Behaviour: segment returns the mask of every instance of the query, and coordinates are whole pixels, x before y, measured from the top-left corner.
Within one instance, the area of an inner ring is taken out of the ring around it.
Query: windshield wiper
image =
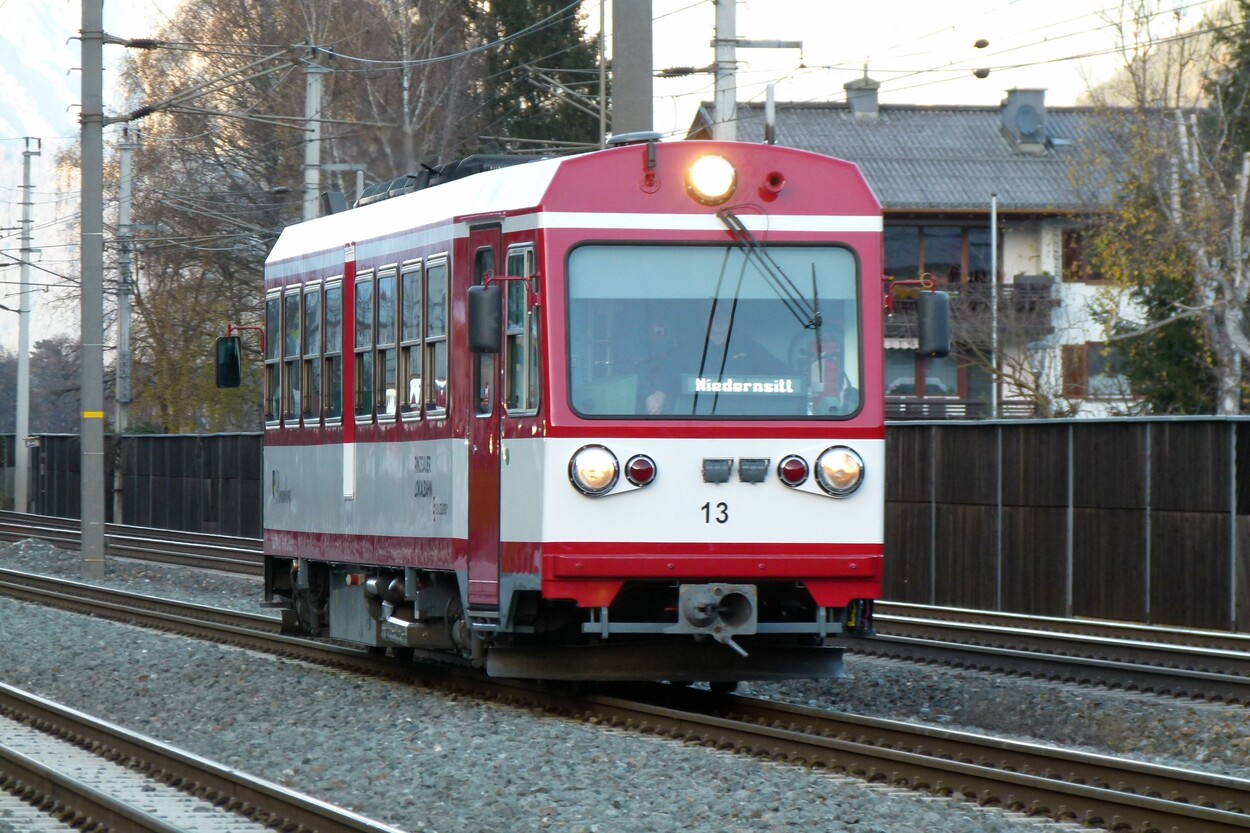
[[[746,254],[748,259],[754,259],[764,277],[787,309],[805,329],[819,329],[821,325],[821,313],[814,297],[810,303],[802,294],[794,283],[776,262],[766,248],[757,241],[743,222],[732,210],[724,209],[716,214]]]

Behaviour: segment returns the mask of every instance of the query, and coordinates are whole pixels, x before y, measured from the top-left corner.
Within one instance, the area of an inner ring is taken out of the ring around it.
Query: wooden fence
[[[890,424],[887,433],[886,597],[893,600],[1059,616],[1104,618],[1200,628],[1250,630],[1250,422],[1238,418],[1144,419],[1109,421],[1077,420],[1022,422]]]
[[[972,422],[896,422],[887,426],[886,597],[891,600],[1061,616],[1105,618],[1192,627],[1250,631],[1250,420],[1238,418],[1145,418],[1141,419]],[[108,483],[113,485],[112,467],[122,467],[123,523],[258,537],[262,528],[261,434],[128,436],[107,448]],[[46,436],[32,453],[31,512],[71,517],[79,516],[78,437]],[[112,520],[112,500],[106,500],[107,520]]]

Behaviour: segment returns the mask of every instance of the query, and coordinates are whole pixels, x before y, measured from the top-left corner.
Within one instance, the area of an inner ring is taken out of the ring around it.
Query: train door
[[[468,564],[468,602],[471,609],[493,608],[499,604],[501,418],[499,355],[489,353],[474,353],[471,357],[473,368],[472,412],[469,429]],[[473,266],[473,283],[480,286],[487,274],[499,274],[501,230],[498,225],[470,229],[469,244]]]

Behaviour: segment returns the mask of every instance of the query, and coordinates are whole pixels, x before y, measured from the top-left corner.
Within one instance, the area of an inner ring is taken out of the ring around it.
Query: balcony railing
[[[1015,283],[998,285],[998,325],[1000,336],[1015,341],[1035,341],[1053,332],[1051,313],[1061,302],[1052,295],[1053,279],[1046,276],[1017,276]],[[950,293],[952,334],[954,340],[968,343],[989,343],[993,317],[991,305],[993,289],[989,284],[979,283],[938,284],[938,289]],[[896,299],[894,314],[886,319],[885,334],[887,338],[916,338],[916,298],[904,295]]]
[[[988,419],[993,416],[990,403],[983,400],[975,400],[951,398],[927,398],[887,396],[885,400],[885,419],[890,420],[967,420]],[[1036,406],[1030,400],[1012,400],[999,402],[999,418],[1034,418],[1038,416]]]

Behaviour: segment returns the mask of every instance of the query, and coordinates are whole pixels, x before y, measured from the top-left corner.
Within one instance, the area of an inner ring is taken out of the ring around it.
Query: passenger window
[[[474,355],[474,367],[475,413],[480,416],[490,415],[494,409],[492,384],[495,377],[495,355],[487,353],[479,353]],[[477,251],[475,257],[475,285],[482,285],[486,275],[494,273],[495,256],[493,248],[484,248]]]
[[[355,351],[355,384],[354,407],[356,415],[369,415],[372,411],[374,400],[374,352],[373,335],[374,313],[374,294],[373,275],[368,271],[362,279],[358,279],[355,285],[355,304],[354,313],[355,335],[354,343]]]
[[[534,251],[531,246],[512,248],[508,254],[506,275],[511,276],[525,276],[531,281],[507,281],[507,307],[505,357],[507,372],[506,406],[510,412],[532,412],[538,408],[540,386],[539,382],[540,360],[538,347],[539,341],[539,308],[530,305],[531,291],[537,292]]]
[[[298,424],[298,418],[301,411],[300,400],[301,296],[298,287],[283,297],[283,345],[282,352],[284,363],[282,377],[284,389],[282,400],[282,417],[293,425]]]
[[[444,413],[449,400],[448,352],[447,333],[448,309],[448,267],[445,260],[428,266],[426,277],[427,305],[426,309],[427,325],[425,364],[426,380],[425,394],[427,411]]]
[[[396,317],[397,313],[396,276],[393,269],[379,274],[377,284],[376,370],[378,375],[375,390],[376,413],[380,416],[395,416],[397,407],[397,368]]]
[[[325,290],[324,359],[323,375],[326,392],[325,401],[325,418],[330,419],[338,419],[342,417],[343,399],[343,325],[342,288],[341,284],[328,285]]]
[[[419,414],[422,402],[422,346],[423,308],[421,267],[419,263],[405,266],[401,276],[400,287],[401,321],[400,364],[401,412]]]
[[[303,404],[302,415],[306,423],[318,423],[320,418],[321,398],[321,309],[322,288],[320,284],[305,286],[305,293],[303,297],[303,343],[302,347],[303,363]]]
[[[265,322],[265,332],[267,336],[265,343],[265,380],[266,392],[265,419],[269,422],[278,421],[281,411],[281,395],[282,391],[280,371],[281,363],[279,359],[281,351],[281,297],[276,294],[266,298]]]

